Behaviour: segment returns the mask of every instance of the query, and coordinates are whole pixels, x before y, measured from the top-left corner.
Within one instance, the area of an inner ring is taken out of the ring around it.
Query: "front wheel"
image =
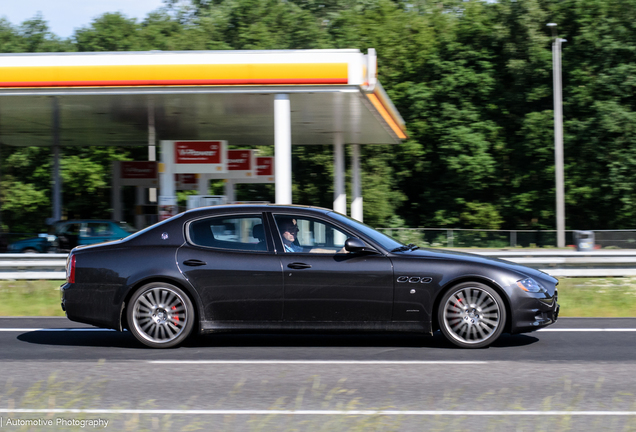
[[[503,301],[497,292],[488,286],[475,282],[465,282],[452,287],[443,297],[439,305],[438,314],[439,325],[442,332],[449,341],[462,348],[480,348],[488,346],[494,342],[501,334],[505,325],[506,317],[506,311]]]
[[[135,292],[131,298],[127,310],[128,326],[131,332],[141,343],[154,348],[164,348],[175,347],[184,341],[192,331],[195,317],[192,303],[188,296],[179,288],[171,284],[160,282],[145,284]]]

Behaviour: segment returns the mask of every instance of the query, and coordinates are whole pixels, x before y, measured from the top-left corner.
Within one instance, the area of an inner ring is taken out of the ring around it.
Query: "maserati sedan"
[[[452,343],[463,348],[489,347],[502,333],[521,333],[536,330],[554,323],[558,316],[556,279],[542,272],[509,262],[465,253],[419,248],[412,244],[405,245],[359,222],[328,209],[299,206],[261,205],[226,205],[189,210],[117,241],[77,247],[70,252],[67,262],[67,281],[61,288],[62,307],[70,320],[122,331],[128,329],[140,343],[156,348],[176,347],[191,334],[222,331],[405,331],[431,334],[438,330]]]

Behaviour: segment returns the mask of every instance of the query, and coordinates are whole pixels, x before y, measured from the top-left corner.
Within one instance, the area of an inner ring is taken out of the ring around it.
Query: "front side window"
[[[345,232],[324,221],[308,217],[285,215],[274,215],[284,248],[285,252],[290,253],[299,253],[297,252],[330,254],[343,253],[348,253],[344,248],[344,244],[348,236]]]
[[[111,228],[109,223],[87,223],[84,235],[88,237],[106,237],[111,236],[112,232],[111,233]]]
[[[241,215],[239,216],[224,216],[207,218],[193,221],[189,224],[188,230],[188,234],[190,242],[198,246],[237,250],[243,250],[266,251],[267,247],[264,233],[262,215]]]

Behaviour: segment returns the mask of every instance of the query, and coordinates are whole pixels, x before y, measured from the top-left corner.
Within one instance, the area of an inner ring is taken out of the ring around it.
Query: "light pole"
[[[554,119],[555,159],[556,193],[556,217],[557,239],[557,247],[561,248],[565,247],[565,216],[564,193],[564,163],[563,140],[562,96],[561,69],[561,44],[567,40],[557,37],[556,23],[549,23],[546,25],[552,29],[553,41],[552,46],[553,68]]]

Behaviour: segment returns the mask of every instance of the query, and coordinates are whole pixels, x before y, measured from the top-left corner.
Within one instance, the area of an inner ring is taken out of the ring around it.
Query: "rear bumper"
[[[119,305],[113,303],[114,294],[115,288],[107,289],[103,286],[82,285],[66,283],[60,287],[61,297],[61,306],[70,320],[106,328],[116,329],[120,329],[120,309]]]

